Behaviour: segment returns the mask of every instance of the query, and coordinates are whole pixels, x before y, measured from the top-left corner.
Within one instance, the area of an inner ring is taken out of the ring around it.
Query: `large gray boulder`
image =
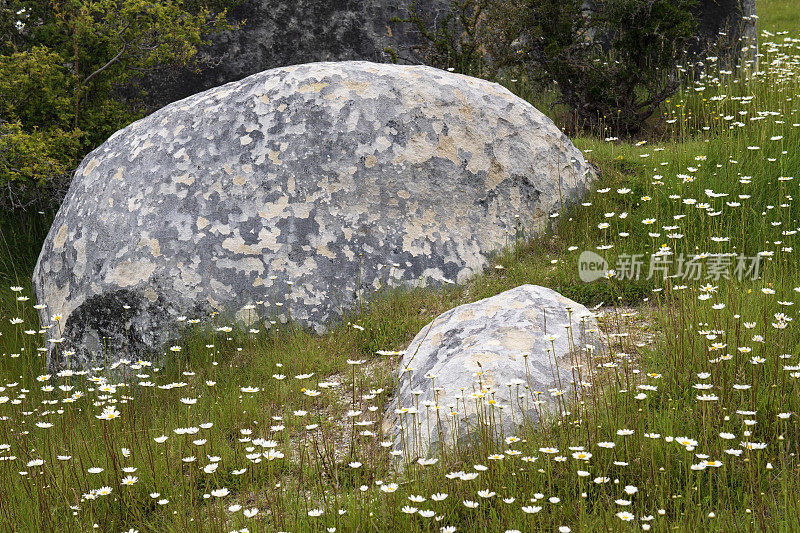
[[[456,307],[438,316],[418,333],[406,350],[399,368],[397,397],[387,420],[397,448],[403,450],[406,458],[433,456],[439,445],[448,446],[455,440],[463,441],[476,432],[480,420],[497,437],[512,436],[521,423],[536,424],[545,413],[552,414],[572,402],[581,389],[580,383],[587,380],[587,343],[597,350],[601,347],[595,316],[583,306],[548,288],[532,285],[523,285],[486,299]]]
[[[499,85],[427,67],[345,62],[311,64],[270,70],[172,104],[118,132],[84,159],[48,234],[32,278],[38,301],[48,306],[41,314],[43,326],[52,325],[51,314],[62,314],[63,340],[57,352],[74,351],[69,364],[82,366],[99,357],[154,353],[176,330],[175,317],[203,318],[214,309],[243,318],[257,314],[246,307],[260,300],[282,305],[298,323],[320,330],[351,307],[359,287],[369,293],[387,278],[396,282],[463,280],[482,269],[493,251],[509,242],[520,228],[530,235],[547,223],[549,214],[580,194],[592,175],[580,152],[543,114]]]

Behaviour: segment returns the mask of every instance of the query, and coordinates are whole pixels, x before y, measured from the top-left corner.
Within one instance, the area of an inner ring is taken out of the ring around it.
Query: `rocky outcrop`
[[[581,154],[547,117],[500,85],[427,67],[345,62],[309,64],[267,71],[174,103],[118,132],[84,159],[48,234],[33,275],[37,300],[47,305],[41,320],[47,326],[53,313],[63,315],[64,350],[77,351],[71,361],[83,365],[107,351],[112,359],[122,353],[154,353],[173,331],[176,317],[202,318],[214,309],[242,318],[266,311],[248,307],[262,300],[318,332],[351,307],[357,293],[369,294],[384,283],[462,281],[483,268],[493,251],[512,241],[517,231],[533,234],[548,222],[549,214],[580,194],[592,175]]]
[[[412,0],[299,0],[292,2],[265,0],[241,0],[228,10],[228,19],[233,22],[243,22],[240,28],[209,36],[209,44],[198,47],[197,66],[165,69],[141,78],[124,90],[128,98],[137,97],[140,89],[146,93],[143,99],[146,107],[153,110],[196,93],[276,67],[324,61],[364,60],[376,62],[391,62],[391,56],[384,50],[389,46],[398,53],[400,63],[424,63],[426,41],[412,24],[393,21],[392,19],[407,19]],[[700,0],[692,10],[697,20],[696,39],[689,45],[694,55],[702,54],[701,60],[710,53],[735,59],[740,43],[742,20],[741,0]],[[416,0],[416,6],[428,29],[435,29],[451,11],[452,0]],[[591,10],[593,0],[587,0],[586,7]]]
[[[744,34],[751,25],[748,20],[743,20],[743,0],[700,0],[692,10],[697,20],[697,28],[695,32],[695,38],[689,45],[689,50],[695,57],[695,61],[706,61],[706,56],[717,56],[721,62],[727,65],[735,65],[739,57],[741,48],[749,43],[742,41]]]
[[[144,100],[149,108],[156,109],[169,103],[226,83],[239,80],[253,74],[277,67],[325,61],[365,60],[375,62],[389,62],[391,57],[384,49],[390,46],[400,56],[401,62],[419,63],[415,50],[425,41],[410,23],[392,22],[392,18],[407,19],[412,0],[298,0],[290,2],[267,0],[245,0],[236,4],[227,12],[230,21],[244,21],[240,28],[210,36],[210,44],[200,47],[197,56],[199,72],[194,68],[171,68],[144,77],[134,86],[147,92]],[[449,11],[450,0],[417,0],[417,8],[433,28]]]
[[[545,412],[569,405],[581,388],[579,383],[586,380],[586,369],[578,366],[586,362],[586,343],[599,348],[599,335],[594,315],[583,306],[545,287],[524,285],[489,298],[457,307],[440,315],[420,331],[407,348],[398,371],[398,394],[390,416],[396,449],[402,449],[408,458],[426,457],[435,453],[440,445],[447,446],[458,440],[467,440],[480,423],[497,437],[514,435],[517,427],[524,422],[536,423]]]

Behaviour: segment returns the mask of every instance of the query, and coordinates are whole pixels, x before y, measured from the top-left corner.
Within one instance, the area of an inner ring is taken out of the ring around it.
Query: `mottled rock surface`
[[[426,67],[346,62],[309,64],[266,71],[170,105],[120,131],[84,159],[48,234],[33,276],[37,300],[49,307],[40,315],[45,326],[54,312],[62,315],[63,349],[75,351],[71,364],[84,365],[108,348],[112,361],[124,351],[152,354],[169,336],[179,315],[202,318],[212,310],[223,310],[242,319],[250,312],[244,306],[260,301],[284,304],[293,319],[318,331],[352,305],[359,281],[367,293],[388,281],[462,280],[483,269],[491,252],[509,242],[520,228],[531,234],[547,222],[549,213],[579,195],[592,175],[581,154],[547,117],[497,84]]]
[[[464,440],[472,432],[479,418],[493,423],[496,435],[514,436],[516,426],[526,419],[535,423],[544,410],[554,411],[560,401],[568,402],[574,398],[574,384],[587,379],[574,368],[585,360],[586,344],[599,345],[596,321],[593,314],[583,306],[548,288],[532,285],[524,285],[486,299],[456,307],[440,315],[420,331],[407,348],[398,371],[400,377],[396,402],[390,415],[396,448],[405,450],[411,457],[432,455],[440,443],[451,445],[454,437]],[[406,412],[396,415],[397,408]]]

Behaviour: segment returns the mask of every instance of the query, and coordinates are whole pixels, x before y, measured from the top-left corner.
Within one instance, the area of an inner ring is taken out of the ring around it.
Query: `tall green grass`
[[[798,3],[794,0],[759,0],[757,4],[757,13],[759,17],[758,24],[760,30],[766,30],[773,33],[780,32],[787,32],[791,37],[800,34],[800,16],[798,16]]]

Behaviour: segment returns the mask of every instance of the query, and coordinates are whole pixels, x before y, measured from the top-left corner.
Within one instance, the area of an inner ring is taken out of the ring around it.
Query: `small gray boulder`
[[[486,299],[456,307],[440,315],[420,331],[407,348],[398,372],[398,394],[390,416],[396,448],[405,450],[407,457],[428,457],[441,444],[449,447],[455,440],[463,440],[473,433],[480,419],[497,435],[511,436],[522,422],[536,423],[545,411],[570,402],[574,397],[576,383],[583,379],[580,373],[588,344],[594,344],[598,336],[594,315],[583,306],[550,289],[533,285],[524,285]]]

